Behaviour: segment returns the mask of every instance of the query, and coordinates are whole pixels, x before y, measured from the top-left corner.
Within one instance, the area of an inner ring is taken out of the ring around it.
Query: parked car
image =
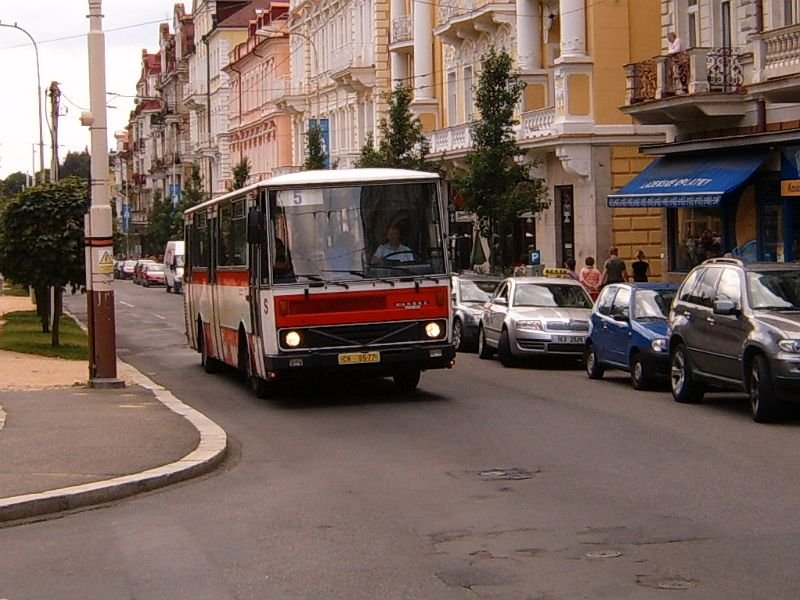
[[[669,320],[671,367],[670,381],[674,400],[685,403],[700,402],[707,388],[748,392],[753,419],[758,422],[772,421],[780,415],[782,402],[786,400],[800,400],[800,265],[789,263],[745,263],[735,258],[714,258],[706,261],[692,270],[681,285],[672,306]]]
[[[463,274],[452,277],[453,342],[457,351],[462,352],[471,351],[477,348],[477,334],[483,304],[490,299],[501,279],[490,275],[474,274]]]
[[[149,264],[153,264],[156,262],[150,259],[149,259],[139,259],[135,264],[134,270],[133,281],[136,284],[141,285],[143,282],[143,272],[145,265]]]
[[[146,263],[143,267],[142,272],[140,277],[142,285],[145,287],[149,287],[155,285],[165,285],[165,270],[163,264],[154,262],[152,263]]]
[[[629,372],[632,386],[636,389],[644,389],[650,386],[658,379],[666,380],[669,372],[669,357],[667,335],[669,310],[677,289],[676,284],[646,283],[616,283],[605,286],[600,293],[591,313],[589,332],[584,353],[584,361],[588,378],[601,379],[606,369],[620,369]]]
[[[133,279],[135,272],[135,268],[137,261],[133,260],[126,260],[123,264],[121,270],[121,279]]]
[[[492,297],[483,307],[478,336],[478,351],[480,358],[489,358],[496,352],[503,366],[513,366],[519,357],[552,356],[581,358],[589,328],[588,322],[592,306],[591,299],[583,286],[575,280],[563,278],[531,277],[513,277],[502,280]]]

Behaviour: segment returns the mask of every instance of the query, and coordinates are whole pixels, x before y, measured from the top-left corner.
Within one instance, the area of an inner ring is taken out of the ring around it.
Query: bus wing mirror
[[[250,244],[257,244],[262,243],[266,240],[265,231],[265,222],[264,213],[258,209],[254,209],[248,213],[247,232],[247,242]]]

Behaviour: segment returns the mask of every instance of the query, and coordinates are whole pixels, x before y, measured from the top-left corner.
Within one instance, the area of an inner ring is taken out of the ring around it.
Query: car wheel
[[[780,414],[780,402],[777,397],[766,358],[760,354],[753,358],[750,366],[749,393],[753,420],[760,423],[772,422],[777,419]]]
[[[460,319],[455,319],[453,323],[453,341],[455,348],[456,352],[465,352],[464,343],[464,329],[463,324]]]
[[[208,355],[207,349],[203,333],[202,332],[202,328],[200,328],[200,332],[198,336],[198,343],[200,347],[201,357],[201,363],[206,373],[212,374],[219,373],[221,365],[218,360]]]
[[[593,379],[601,379],[604,374],[604,369],[599,362],[593,346],[593,344],[588,344],[584,352],[584,362],[585,368],[588,378]]]
[[[682,403],[697,403],[702,401],[704,391],[701,385],[695,381],[690,366],[686,348],[683,344],[678,344],[673,351],[671,361],[671,372],[670,377],[672,394],[675,401]]]
[[[481,326],[478,333],[478,352],[479,358],[484,359],[489,359],[493,356],[493,352],[486,342],[485,333],[483,327]]]
[[[641,390],[648,389],[651,384],[651,376],[646,366],[642,360],[640,355],[637,351],[631,358],[629,368],[630,366],[630,375],[632,387],[637,390]]]
[[[399,391],[405,393],[412,392],[417,388],[420,378],[421,372],[419,368],[411,368],[396,372],[393,376],[394,382]]]
[[[516,360],[511,350],[509,335],[507,329],[504,328],[499,339],[497,352],[499,360],[504,367],[512,367],[516,366]]]

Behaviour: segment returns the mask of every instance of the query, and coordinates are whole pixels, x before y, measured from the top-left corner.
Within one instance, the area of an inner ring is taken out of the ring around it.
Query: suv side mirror
[[[740,312],[740,310],[736,303],[730,300],[718,300],[713,302],[713,310],[714,314],[723,315],[738,315]]]

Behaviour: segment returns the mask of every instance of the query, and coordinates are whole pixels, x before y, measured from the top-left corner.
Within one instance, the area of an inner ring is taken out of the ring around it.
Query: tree
[[[233,180],[228,191],[231,191],[243,188],[245,185],[249,176],[251,168],[248,157],[244,156],[239,163],[234,166],[232,170],[233,174]]]
[[[19,284],[33,287],[36,298],[37,310],[41,320],[43,333],[49,331],[50,305],[48,287],[56,287],[52,338],[52,346],[59,346],[59,322],[61,314],[61,294],[66,286],[78,287],[85,284],[84,216],[88,205],[88,182],[74,177],[54,183],[41,184],[22,191],[14,199],[7,203],[0,217],[0,272]]]
[[[160,190],[155,190],[153,197],[153,204],[148,223],[143,234],[143,249],[145,254],[157,256],[162,252],[167,242],[175,236],[176,222],[175,215],[177,208],[173,205],[171,198],[163,199]]]
[[[27,187],[28,179],[28,175],[19,171],[9,175],[0,185],[0,197],[12,197]]]
[[[91,157],[87,149],[81,152],[68,152],[62,164],[59,169],[59,179],[65,179],[72,176],[75,176],[88,181],[90,180],[91,162]]]
[[[493,48],[482,60],[482,71],[475,89],[475,101],[481,118],[471,124],[473,146],[465,158],[465,168],[454,176],[454,185],[464,201],[464,207],[476,215],[480,232],[491,240],[495,262],[506,267],[509,258],[505,256],[505,244],[493,242],[507,238],[513,222],[526,212],[538,213],[549,205],[545,180],[532,176],[532,170],[539,162],[524,160],[526,152],[517,145],[513,127],[519,122],[514,119],[514,111],[525,85],[512,70],[512,60],[508,53]]]
[[[361,150],[361,155],[356,165],[360,167],[376,167],[399,168],[427,171],[438,170],[438,167],[428,160],[430,145],[423,133],[421,121],[411,112],[412,90],[407,86],[400,84],[390,93],[384,93],[383,97],[388,105],[388,118],[382,118],[379,124],[381,139],[377,149],[374,146],[374,137],[370,134]]]
[[[184,211],[201,203],[209,198],[204,190],[202,174],[198,165],[192,164],[190,175],[186,178],[184,188],[181,194],[181,197],[173,214],[172,227],[172,235],[171,239],[183,238],[183,232],[184,228],[183,215]]]
[[[323,169],[327,168],[328,164],[328,156],[324,148],[322,132],[318,120],[314,120],[307,133],[307,146],[308,154],[304,163],[304,168],[308,170]]]

